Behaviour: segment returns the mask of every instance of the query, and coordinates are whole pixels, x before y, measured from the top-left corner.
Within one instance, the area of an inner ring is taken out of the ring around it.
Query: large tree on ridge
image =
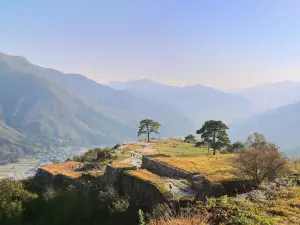
[[[216,153],[216,150],[221,148],[227,146],[230,142],[227,132],[229,128],[221,121],[210,120],[205,122],[201,129],[197,130],[196,134],[200,134],[202,139],[207,141],[210,143],[210,147],[213,148],[213,155],[217,154]]]
[[[144,134],[147,136],[147,141],[150,142],[150,134],[153,133],[159,134],[159,130],[161,126],[162,125],[158,122],[154,121],[150,119],[145,119],[141,121],[140,124],[138,132],[138,136],[140,136]]]

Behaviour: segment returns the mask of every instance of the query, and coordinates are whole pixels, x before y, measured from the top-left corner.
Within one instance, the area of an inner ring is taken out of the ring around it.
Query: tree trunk
[[[150,132],[148,132],[147,137],[148,142],[150,142]]]
[[[217,154],[216,153],[216,148],[213,148],[213,155]]]
[[[213,155],[217,154],[216,153],[216,134],[214,131],[213,136]]]

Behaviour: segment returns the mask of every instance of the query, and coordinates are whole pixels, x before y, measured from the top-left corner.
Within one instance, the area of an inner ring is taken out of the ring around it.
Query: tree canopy
[[[187,135],[184,140],[184,142],[188,143],[192,143],[196,142],[195,136],[191,134],[189,135]]]
[[[147,140],[149,143],[150,139],[150,134],[153,133],[159,134],[159,130],[161,126],[162,125],[158,122],[154,121],[150,119],[145,119],[141,121],[140,124],[138,132],[138,136],[140,136],[144,134],[147,136]]]
[[[227,146],[230,142],[227,132],[229,128],[221,121],[209,120],[204,123],[204,124],[196,133],[201,135],[201,138],[207,143],[209,143],[211,148],[213,148],[213,155],[217,154],[216,153],[216,150],[221,148]]]
[[[23,208],[24,203],[33,199],[37,198],[37,195],[33,194],[32,194],[26,190],[22,182],[14,180],[8,179],[3,179],[1,180],[0,181],[0,222],[5,219],[11,217],[20,215],[24,210],[24,206]]]

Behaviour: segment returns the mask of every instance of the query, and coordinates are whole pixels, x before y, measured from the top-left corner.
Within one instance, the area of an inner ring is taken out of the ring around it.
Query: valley
[[[291,93],[297,92],[299,85],[295,82],[286,82],[263,85],[230,93],[199,85],[179,87],[154,82],[148,79],[136,80],[124,82],[113,82],[106,85],[100,84],[79,74],[66,74],[56,70],[41,67],[31,63],[23,57],[13,56],[0,53],[0,160],[1,164],[13,162],[20,158],[37,155],[41,153],[50,152],[52,148],[75,148],[95,146],[110,146],[127,141],[137,141],[135,130],[139,121],[145,118],[151,118],[160,122],[161,126],[160,134],[156,138],[177,137],[182,137],[188,133],[192,133],[207,120],[212,119],[222,120],[229,125],[229,137],[235,141],[244,141],[250,132],[263,132],[268,138],[279,145],[283,151],[292,156],[296,156],[299,145],[297,137],[297,125],[300,121],[296,117],[298,110],[297,102],[300,98]],[[277,104],[267,105],[261,102],[262,98],[281,99]],[[282,133],[286,133],[288,138],[283,138]],[[12,86],[16,87],[13,89],[7,88]],[[260,98],[256,93],[260,93]]]

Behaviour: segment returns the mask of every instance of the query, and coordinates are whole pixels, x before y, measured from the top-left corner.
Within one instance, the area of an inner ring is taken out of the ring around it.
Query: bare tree
[[[280,152],[278,147],[275,144],[269,143],[265,141],[261,142],[262,139],[258,139],[259,144],[254,143],[253,147],[248,147],[246,151],[242,153],[241,152],[235,162],[235,165],[244,175],[249,176],[255,180],[259,186],[263,181],[268,180],[273,180],[287,171],[288,165],[288,161],[286,157]]]

